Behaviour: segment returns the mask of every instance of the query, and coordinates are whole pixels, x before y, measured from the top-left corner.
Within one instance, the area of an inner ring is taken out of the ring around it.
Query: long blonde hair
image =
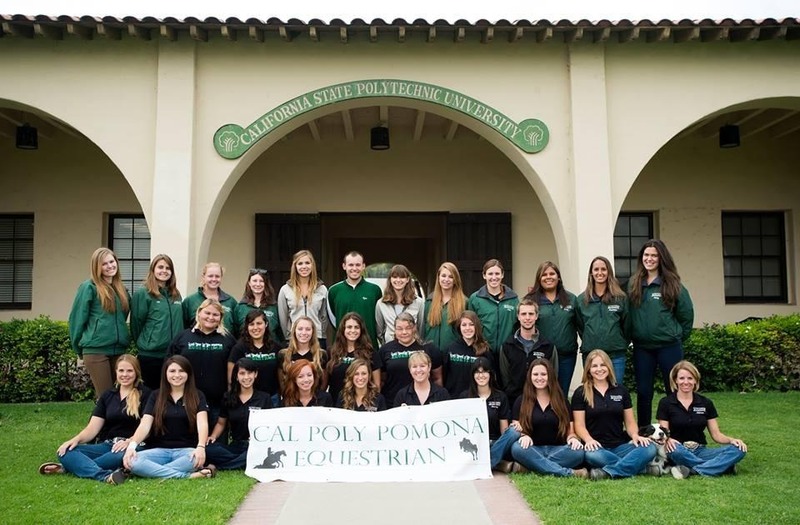
[[[200,328],[200,312],[207,307],[212,307],[220,313],[220,320],[216,331],[222,335],[228,335],[228,330],[224,327],[225,310],[221,303],[215,299],[205,299],[198,307],[195,312],[195,325],[192,330]]]
[[[299,350],[299,343],[296,336],[296,330],[299,323],[304,321],[309,323],[312,331],[309,343],[309,353],[312,355],[310,361],[313,365],[315,369],[315,376],[321,380],[323,371],[322,366],[322,355],[324,351],[320,347],[314,322],[308,316],[300,316],[292,324],[288,347],[284,350],[282,368],[285,374],[288,374],[292,363],[292,355]]]
[[[442,323],[443,295],[439,281],[439,276],[442,270],[447,270],[453,275],[453,286],[451,299],[447,304],[447,317],[450,324],[454,324],[464,311],[466,306],[466,299],[463,292],[463,288],[460,274],[456,266],[450,262],[443,262],[437,271],[433,295],[432,294],[431,306],[427,318],[429,326],[438,326]]]
[[[366,359],[360,358],[356,358],[348,367],[346,371],[344,385],[341,393],[342,397],[342,408],[349,410],[353,410],[357,409],[356,390],[353,380],[355,374],[358,369],[363,366],[367,367],[368,381],[366,388],[366,392],[362,401],[364,408],[370,408],[375,406],[375,401],[379,392],[377,387],[372,378],[372,368],[370,362]]]
[[[126,408],[125,413],[129,416],[139,419],[141,418],[140,410],[141,392],[139,389],[142,383],[141,367],[137,358],[131,354],[122,354],[117,359],[115,366],[115,374],[116,372],[116,368],[120,362],[127,362],[133,367],[136,378],[134,382],[133,388],[126,398]]]
[[[113,251],[104,247],[95,250],[91,256],[90,263],[91,280],[96,288],[98,297],[102,307],[106,312],[112,313],[116,312],[116,308],[115,293],[121,304],[123,311],[126,315],[129,311],[128,293],[123,283],[121,278],[118,258]],[[110,284],[105,281],[102,274],[102,270],[103,260],[110,254],[117,263],[117,271]]]
[[[318,277],[317,272],[317,268],[315,259],[311,251],[304,249],[295,253],[292,260],[290,271],[290,277],[287,283],[294,292],[296,301],[300,301],[302,298],[301,294],[300,277],[297,272],[296,268],[296,264],[299,259],[303,257],[309,257],[311,261],[311,272],[309,276],[308,291],[309,295],[312,295],[321,282]]]
[[[582,381],[584,398],[589,407],[594,408],[594,395],[593,391],[594,383],[591,374],[591,363],[594,358],[600,357],[603,363],[608,368],[608,383],[612,386],[616,386],[617,383],[612,362],[610,358],[606,352],[600,349],[595,349],[588,353],[584,362],[585,364],[583,372]]]

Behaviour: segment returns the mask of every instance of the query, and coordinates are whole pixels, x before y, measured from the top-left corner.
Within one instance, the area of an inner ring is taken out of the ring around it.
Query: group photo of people
[[[411,271],[402,264],[392,265],[383,289],[365,278],[365,257],[353,250],[342,258],[343,280],[328,287],[320,278],[314,254],[302,249],[293,256],[288,280],[276,292],[267,269],[251,268],[240,296],[223,291],[224,266],[212,261],[203,265],[197,289],[185,297],[178,290],[172,258],[162,253],[153,257],[142,285],[131,295],[122,282],[117,256],[107,248],[96,249],[90,260],[91,277],[79,285],[69,318],[69,339],[92,381],[96,402],[86,427],[55,449],[55,461],[43,462],[38,471],[45,475],[66,473],[119,486],[131,477],[207,479],[221,471],[246,468],[250,413],[287,407],[328,407],[367,412],[466,398],[480,398],[486,403],[491,467],[496,470],[601,480],[648,474],[679,479],[735,473],[748,448],[742,440],[722,434],[713,401],[700,394],[701,370],[684,358],[683,345],[694,325],[693,304],[666,244],[655,238],[644,243],[626,289],[618,282],[610,259],[599,255],[589,262],[586,284],[569,292],[554,261],[541,262],[528,289],[515,291],[504,280],[504,262],[490,257],[481,268],[485,284],[476,290],[465,290],[456,264],[441,262],[431,290],[421,297]],[[636,405],[624,384],[627,356],[632,354]],[[652,418],[657,372],[665,388]],[[578,384],[571,390],[579,359],[583,365]],[[639,428],[658,428],[664,440]]]

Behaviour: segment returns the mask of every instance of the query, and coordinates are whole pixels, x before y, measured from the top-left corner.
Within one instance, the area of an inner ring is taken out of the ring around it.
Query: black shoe
[[[114,471],[106,478],[106,482],[113,485],[121,485],[129,478],[121,468]]]
[[[590,470],[590,474],[589,476],[592,481],[596,481],[603,480],[612,478],[609,474],[601,468],[594,468]]]

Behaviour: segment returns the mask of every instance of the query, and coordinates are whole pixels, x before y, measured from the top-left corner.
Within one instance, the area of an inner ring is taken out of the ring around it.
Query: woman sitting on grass
[[[162,371],[161,388],[150,396],[140,424],[128,445],[123,460],[124,466],[137,476],[159,478],[211,478],[217,473],[214,464],[203,469],[206,459],[205,445],[208,439],[208,408],[204,394],[196,388],[192,366],[188,359],[180,355],[173,355],[165,361]],[[147,443],[146,449],[140,452],[136,450],[140,443],[146,439]],[[120,474],[115,481],[125,481],[125,476]]]
[[[249,427],[249,417],[252,411],[272,408],[271,398],[268,393],[254,389],[259,372],[258,364],[253,360],[246,358],[241,358],[235,364],[232,371],[231,387],[224,397],[220,416],[208,440],[209,444],[207,448],[207,461],[215,465],[221,470],[245,469],[247,461],[247,454],[250,436]],[[230,444],[217,442],[221,436],[225,435],[226,424],[230,425],[231,440]]]
[[[90,421],[82,431],[59,447],[57,451],[61,463],[44,463],[39,469],[40,474],[56,474],[67,472],[81,478],[89,478],[114,484],[124,481],[123,472],[116,470],[122,467],[123,455],[133,434],[140,422],[150,391],[143,383],[139,363],[136,357],[129,354],[123,354],[116,360],[116,386],[102,394],[95,405]]]
[[[670,430],[671,436],[666,445],[669,460],[677,465],[670,470],[675,479],[683,479],[693,474],[712,476],[728,473],[735,473],[735,465],[744,458],[748,448],[742,440],[727,436],[720,431],[717,420],[718,416],[715,406],[711,400],[697,393],[700,383],[700,372],[690,361],[682,360],[673,367],[669,376],[672,393],[658,402],[657,417],[660,425]],[[714,441],[725,446],[713,448],[706,447],[707,442],[704,432],[706,428]]]
[[[575,433],[583,440],[586,461],[592,468],[589,476],[593,480],[629,477],[641,473],[656,454],[656,446],[647,438],[638,435],[638,428],[633,413],[631,397],[625,387],[616,383],[612,362],[604,351],[595,349],[587,355],[582,384],[574,391],[572,405]]]

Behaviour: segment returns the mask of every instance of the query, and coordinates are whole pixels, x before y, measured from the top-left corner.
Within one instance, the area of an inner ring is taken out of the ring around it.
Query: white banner
[[[249,418],[250,438],[246,474],[262,482],[279,480],[312,482],[417,481],[453,481],[491,478],[486,401],[475,398],[448,401],[422,406],[404,406],[381,412],[358,412],[334,408],[298,407],[252,411]]]

